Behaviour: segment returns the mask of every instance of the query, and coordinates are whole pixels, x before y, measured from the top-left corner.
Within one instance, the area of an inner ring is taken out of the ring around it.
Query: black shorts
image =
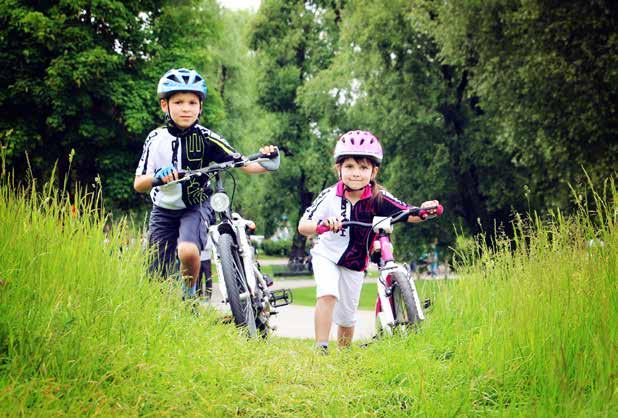
[[[205,243],[203,240],[203,224],[204,220],[200,205],[179,210],[173,210],[162,208],[154,205],[150,215],[149,228],[149,242],[150,246],[155,248],[154,259],[150,266],[150,272],[158,271],[165,277],[171,273],[171,267],[176,263],[176,250],[179,242],[188,242],[193,243],[198,247],[198,251],[201,251]]]

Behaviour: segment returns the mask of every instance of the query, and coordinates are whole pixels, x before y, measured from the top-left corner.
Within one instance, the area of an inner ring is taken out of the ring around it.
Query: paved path
[[[282,337],[295,338],[301,338],[314,339],[314,307],[292,304],[276,309],[279,313],[271,318],[272,325],[276,327],[273,335]],[[357,314],[357,322],[354,337],[355,341],[369,340],[375,335],[375,316],[374,311],[359,310]],[[288,288],[292,289],[306,287],[314,287],[315,283],[313,279],[290,279],[276,278],[272,289]],[[213,305],[225,312],[230,312],[229,307],[221,302],[222,297],[215,283],[212,301]],[[337,327],[334,323],[331,332],[330,340],[336,340]],[[286,258],[279,260],[268,260],[273,264],[277,264],[287,262]],[[365,279],[365,283],[376,283],[376,278],[371,279]],[[442,276],[435,279],[443,279],[446,277]],[[267,264],[267,262],[259,261],[263,264]]]
[[[272,335],[276,336],[294,338],[301,338],[314,339],[314,307],[292,304],[283,307],[277,308],[278,314],[271,317],[271,324],[276,328]],[[374,334],[374,311],[362,311],[357,312],[357,323],[354,337],[354,341],[368,340],[372,338]],[[274,282],[273,289],[311,287],[315,286],[315,282],[311,279],[283,280],[279,279]],[[213,305],[224,312],[229,312],[229,307],[222,303],[222,296],[218,288],[218,284],[214,284],[212,302]],[[334,323],[331,332],[331,340],[336,340],[337,327]],[[367,282],[375,282],[375,279],[367,279]]]

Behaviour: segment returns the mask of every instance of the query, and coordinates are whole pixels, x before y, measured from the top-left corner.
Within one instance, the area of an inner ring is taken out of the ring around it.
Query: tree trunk
[[[314,194],[307,189],[306,184],[306,177],[304,171],[301,174],[299,181],[299,198],[300,204],[299,208],[298,219],[300,220],[306,208],[310,206],[313,200]],[[306,237],[300,234],[297,228],[294,228],[294,234],[290,251],[290,260],[296,258],[305,256],[306,248]]]

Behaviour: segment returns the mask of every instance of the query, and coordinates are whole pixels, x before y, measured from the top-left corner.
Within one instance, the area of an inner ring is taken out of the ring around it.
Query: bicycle
[[[203,168],[179,173],[182,178],[166,184],[172,184],[188,180],[196,176],[208,176],[207,187],[214,187],[214,191],[209,200],[219,222],[209,227],[209,235],[213,243],[211,260],[215,265],[219,280],[219,288],[223,297],[223,302],[229,305],[236,326],[245,328],[249,337],[268,336],[272,329],[269,321],[271,315],[278,313],[274,309],[292,303],[292,294],[290,289],[269,290],[273,283],[272,279],[260,271],[259,263],[254,259],[254,250],[248,239],[247,228],[254,226],[253,221],[245,219],[237,213],[231,211],[231,205],[235,193],[236,183],[234,176],[230,174],[228,170],[241,167],[250,163],[269,160],[264,154],[259,153],[244,158],[239,154],[234,155],[232,160],[221,163],[215,163]],[[222,173],[229,174],[233,181],[233,190],[230,198],[225,189]]]
[[[366,223],[354,221],[345,221],[341,223],[343,227],[355,225],[362,227],[372,228],[376,235],[371,253],[371,261],[378,265],[379,275],[377,282],[377,296],[375,312],[377,334],[393,335],[398,329],[404,332],[409,328],[418,326],[419,323],[425,319],[423,309],[425,304],[421,304],[414,282],[414,278],[404,264],[397,263],[394,258],[390,238],[393,224],[406,221],[409,216],[417,216],[423,219],[429,219],[442,215],[443,207],[439,205],[434,207],[418,208],[409,208],[389,217],[374,217],[372,223]],[[326,225],[318,225],[316,233],[321,234],[330,230]],[[367,245],[369,246],[370,233]]]

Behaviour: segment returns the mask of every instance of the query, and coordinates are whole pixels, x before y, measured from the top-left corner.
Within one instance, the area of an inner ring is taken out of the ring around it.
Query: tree
[[[418,2],[414,15],[420,25],[439,45],[441,62],[467,73],[467,85],[463,97],[479,99],[478,104],[491,122],[496,140],[520,170],[528,173],[526,184],[537,206],[567,206],[570,192],[569,183],[575,184],[583,179],[582,165],[596,181],[616,173],[618,153],[616,106],[616,87],[618,83],[616,2],[600,1],[559,2],[538,0],[523,2],[504,0],[492,2],[460,2],[430,1]]]
[[[290,219],[295,222],[310,204],[316,190],[327,185],[331,164],[330,157],[332,139],[321,136],[315,128],[317,122],[301,112],[298,101],[299,90],[303,84],[329,65],[337,44],[340,4],[330,1],[300,1],[280,2],[269,0],[263,2],[254,23],[251,38],[251,47],[255,52],[259,68],[258,83],[258,103],[275,118],[273,130],[275,143],[279,144],[285,156],[285,164],[277,175],[269,177],[270,190],[274,191],[264,203],[264,209],[272,214],[281,215],[281,208],[297,207]],[[305,238],[296,232],[293,242],[292,256],[304,254]],[[287,195],[279,190],[294,190],[293,203]]]
[[[27,171],[26,151],[30,157],[29,165],[35,176],[47,177],[57,160],[59,165],[57,179],[68,177],[88,184],[100,175],[108,203],[113,202],[127,209],[136,200],[132,187],[132,177],[146,133],[160,121],[155,87],[159,77],[170,67],[191,66],[203,70],[209,67],[207,41],[215,38],[219,29],[215,0],[173,2],[160,0],[119,2],[103,0],[98,2],[87,1],[28,3],[8,0],[1,5],[1,34],[0,55],[4,64],[0,71],[0,137],[8,163],[19,176]],[[204,110],[209,119],[221,119],[222,104],[212,90]],[[69,173],[67,156],[73,148],[76,153]]]

